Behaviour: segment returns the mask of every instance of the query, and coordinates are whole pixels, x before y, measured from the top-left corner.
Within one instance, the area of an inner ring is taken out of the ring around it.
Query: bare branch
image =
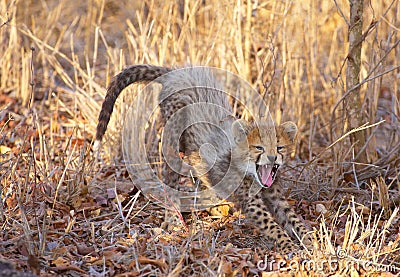
[[[7,17],[7,20],[0,25],[0,29],[1,28],[6,25],[7,25],[11,22],[12,18],[11,17]]]
[[[350,24],[350,23],[339,6],[336,0],[334,0],[335,6],[336,6],[338,11],[340,15],[344,20],[346,24],[349,28]]]
[[[400,68],[400,65],[398,65],[385,71],[371,77],[370,77],[374,71],[378,68],[390,53],[390,52],[398,46],[400,42],[399,38],[393,45],[383,56],[369,72],[367,76],[362,81],[351,88],[338,100],[334,107],[332,111],[332,115],[334,114],[337,108],[344,99],[351,93],[356,89],[362,86],[362,85],[375,79],[383,76],[391,72]]]

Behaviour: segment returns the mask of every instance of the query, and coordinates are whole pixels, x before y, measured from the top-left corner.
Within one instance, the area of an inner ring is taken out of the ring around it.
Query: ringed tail
[[[107,92],[104,100],[102,104],[101,110],[99,115],[96,133],[96,140],[95,145],[99,145],[105,133],[116,101],[121,92],[128,86],[131,84],[139,82],[149,82],[153,81],[159,77],[173,70],[166,67],[144,64],[142,65],[134,65],[127,68],[122,71],[114,77],[112,79],[107,89]]]

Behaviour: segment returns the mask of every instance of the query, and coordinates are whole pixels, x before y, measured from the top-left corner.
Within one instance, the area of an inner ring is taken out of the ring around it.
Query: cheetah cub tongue
[[[264,186],[269,187],[272,185],[275,175],[277,168],[277,167],[275,164],[274,166],[270,165],[262,165],[261,168],[261,181]]]

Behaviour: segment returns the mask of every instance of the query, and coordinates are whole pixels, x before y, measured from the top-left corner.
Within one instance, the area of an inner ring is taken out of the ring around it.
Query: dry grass
[[[131,272],[126,276],[149,275],[220,275],[261,274],[256,263],[272,252],[254,247],[240,247],[232,242],[251,237],[230,218],[214,220],[202,214],[186,229],[167,231],[159,228],[164,218],[164,210],[147,201],[134,190],[121,159],[120,142],[124,116],[135,89],[128,89],[120,99],[108,130],[100,160],[95,159],[90,147],[101,102],[110,78],[128,64],[148,63],[172,66],[194,64],[214,66],[236,73],[249,82],[263,94],[277,122],[293,120],[300,126],[301,132],[296,154],[283,174],[298,211],[316,230],[314,253],[305,253],[303,258],[313,261],[322,261],[342,255],[337,275],[358,274],[376,276],[382,267],[356,268],[362,263],[383,264],[393,272],[399,272],[399,229],[398,212],[400,184],[399,69],[400,52],[399,31],[400,6],[398,1],[373,1],[365,5],[364,29],[370,31],[364,42],[361,91],[364,96],[362,111],[367,126],[385,119],[383,123],[367,128],[368,142],[366,149],[370,164],[356,165],[352,162],[357,155],[348,138],[341,99],[345,92],[342,66],[347,54],[347,24],[341,14],[348,15],[347,1],[199,1],[111,1],[89,0],[71,4],[67,1],[14,1],[0,0],[0,152],[1,216],[0,258],[13,261],[19,269],[28,269],[44,276],[57,274],[107,276]],[[297,275],[319,276],[322,272],[313,268],[297,270]],[[351,260],[353,267],[344,267]]]

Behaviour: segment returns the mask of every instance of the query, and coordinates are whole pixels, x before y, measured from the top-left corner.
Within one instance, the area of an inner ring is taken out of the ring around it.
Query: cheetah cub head
[[[285,158],[293,148],[298,129],[295,123],[289,121],[283,123],[277,127],[271,124],[257,125],[252,122],[248,122],[244,120],[238,120],[233,123],[232,128],[238,154],[239,152],[238,158],[244,159],[242,161],[246,163],[247,168],[246,172],[254,176],[257,182],[263,187],[270,187],[274,181],[279,166],[283,164]]]

